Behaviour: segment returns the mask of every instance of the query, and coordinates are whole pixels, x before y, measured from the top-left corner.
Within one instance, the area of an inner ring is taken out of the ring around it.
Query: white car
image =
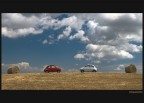
[[[89,64],[85,66],[81,68],[80,67],[80,72],[97,72],[97,68],[93,65],[91,64]]]

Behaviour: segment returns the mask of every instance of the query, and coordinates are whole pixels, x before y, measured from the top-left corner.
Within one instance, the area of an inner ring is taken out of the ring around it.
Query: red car
[[[56,72],[60,73],[61,72],[61,68],[58,67],[54,65],[47,65],[45,69],[44,68],[44,72]]]

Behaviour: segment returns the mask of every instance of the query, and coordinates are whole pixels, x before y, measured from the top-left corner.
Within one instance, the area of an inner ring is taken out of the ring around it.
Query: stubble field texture
[[[82,73],[78,72],[68,72],[54,73],[50,72],[52,73],[27,73],[9,74],[2,74],[1,79],[1,89],[4,90],[142,90],[143,86],[142,78],[142,74],[132,73],[114,73],[96,72],[98,73],[92,72],[86,72]]]

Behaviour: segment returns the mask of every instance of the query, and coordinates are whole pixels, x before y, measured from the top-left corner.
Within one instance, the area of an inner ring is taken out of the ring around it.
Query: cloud
[[[131,63],[127,63],[129,64],[122,64],[115,66],[112,67],[114,71],[124,72],[125,74],[125,67],[131,64]],[[140,73],[141,74],[143,69],[142,68],[142,63],[133,63],[136,67],[137,69],[137,73]]]
[[[29,69],[30,67],[29,63],[27,62],[23,62],[16,64],[22,69]]]
[[[61,21],[59,23],[60,26],[70,26],[76,29],[76,26],[75,25],[77,21],[77,17],[76,16],[72,16],[68,18],[65,18]]]
[[[50,34],[48,38],[43,40],[42,43],[43,44],[50,44],[50,45],[55,43],[55,42],[59,40],[55,39],[54,39]]]
[[[69,39],[71,40],[75,39],[79,39],[83,42],[88,42],[89,41],[88,37],[84,36],[85,32],[83,30],[79,30],[78,33],[75,34],[70,36]]]
[[[64,18],[61,20],[53,18],[50,16],[46,16],[42,18],[41,18],[38,24],[38,25],[44,29],[53,28],[55,30],[60,29],[62,27],[66,26],[70,26],[72,28],[77,29],[78,27],[78,25],[76,25],[77,21],[77,17],[76,16],[72,16],[65,18]]]
[[[130,34],[132,35],[129,34],[125,36],[125,39],[128,39],[126,40],[131,41],[142,42],[142,36],[140,35]],[[140,34],[142,34],[141,32]]]
[[[15,65],[19,67],[20,69],[20,73],[27,73],[38,72],[42,72],[43,70],[43,68],[39,67],[35,67],[30,65],[30,63],[26,62],[18,62],[20,63],[7,64],[1,63],[3,64],[2,67],[2,73],[7,73],[8,68],[12,66],[16,66]]]
[[[45,39],[42,43],[45,44],[49,42]]]
[[[11,38],[16,38],[22,36],[26,36],[30,34],[39,34],[43,32],[43,30],[36,30],[36,29],[31,27],[29,28],[15,29],[17,30],[11,29],[13,28],[2,27],[2,32],[3,36]]]
[[[86,57],[82,54],[77,54],[73,57],[76,59],[80,60],[85,58]]]
[[[138,47],[138,45],[126,43],[126,44],[121,46],[122,49],[127,51],[134,52],[138,52],[142,51],[142,45],[139,45]]]
[[[120,71],[125,69],[125,65],[121,64],[122,65],[118,65],[116,69],[113,70],[115,70]]]
[[[62,33],[58,33],[59,35],[55,34],[55,36],[50,36],[50,34],[48,34],[48,38],[44,38],[42,42],[44,44],[52,44],[56,41],[59,41],[65,39],[69,40],[73,42],[73,40],[79,40],[83,43],[85,43],[85,51],[84,49],[82,53],[76,53],[74,56],[75,59],[81,60],[83,59],[101,63],[103,60],[107,60],[112,61],[110,60],[129,59],[133,59],[134,57],[135,56],[131,53],[139,53],[141,52],[143,47],[141,43],[142,43],[142,13],[88,13],[53,13],[2,13],[2,35],[9,38],[13,38],[31,35],[40,34],[44,31],[49,29],[53,30],[57,32],[62,30]]]
[[[111,20],[115,20],[119,18],[124,15],[126,14],[124,13],[105,13],[100,15],[107,19]]]
[[[27,62],[19,62],[21,63],[9,64],[3,64],[2,67],[10,68],[8,67],[13,66],[15,65],[19,67],[21,69],[29,69],[30,67],[29,63]]]
[[[106,45],[89,44],[88,44],[86,47],[86,52],[84,53],[80,53],[75,55],[74,57],[75,59],[79,58],[80,60],[83,59],[93,61],[98,60],[99,62],[96,63],[101,63],[100,61],[103,60],[107,60],[112,61],[110,60],[125,59],[130,59],[134,58],[133,55],[128,52],[124,50],[122,50],[114,46]]]
[[[37,23],[39,20],[40,19],[36,16],[32,15],[28,17],[27,17],[24,15],[20,13],[2,13],[2,26],[4,27],[11,28],[15,29],[24,28],[34,27]]]
[[[80,64],[75,64],[77,66]]]
[[[142,42],[142,18],[141,14],[132,14],[126,13],[128,14],[97,14],[100,16],[96,16],[99,18],[92,20],[88,20],[87,24],[86,24],[88,28],[85,28],[85,32],[87,32],[87,36],[90,42],[87,43],[86,47],[86,51],[83,53],[77,53],[83,55],[83,58],[80,59],[83,59],[93,61],[97,60],[98,58],[98,61],[105,60],[109,60],[109,61],[113,60],[126,59],[132,59],[135,57],[130,53],[133,52],[140,52],[142,51],[142,47],[141,43],[139,46],[137,43],[132,44],[132,42]]]
[[[58,40],[63,39],[69,36],[71,32],[71,27],[69,26],[67,27],[66,28],[63,32],[63,34],[61,34],[58,36]]]
[[[4,66],[6,64],[2,63],[1,66]]]
[[[23,72],[21,73],[25,72],[29,72],[31,68],[31,67],[28,62],[22,62],[18,63],[8,64],[3,64],[2,67],[2,73],[7,73],[8,68],[12,66],[18,66],[20,68],[20,72]]]
[[[2,35],[6,37],[13,38],[21,37],[22,36],[26,36],[30,34],[39,34],[43,32],[44,31],[35,27],[37,23],[39,20],[39,18],[35,16],[31,15],[32,16],[27,17],[22,14],[18,13],[2,13]]]
[[[92,44],[88,44],[86,47],[87,51],[87,55],[93,57],[102,58],[106,58],[104,59],[109,60],[117,58],[117,57],[122,58],[133,58],[133,56],[127,52],[123,50],[120,50],[114,46],[106,45],[102,45]]]
[[[97,26],[99,24],[92,20],[89,20],[87,24],[86,24],[88,28],[87,32],[88,34],[92,34],[95,33],[95,29]]]

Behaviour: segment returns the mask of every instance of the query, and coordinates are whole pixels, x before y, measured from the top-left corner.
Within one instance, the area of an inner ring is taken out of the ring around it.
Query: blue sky
[[[79,68],[88,64],[93,64],[102,72],[124,72],[124,66],[131,64],[135,64],[138,70],[138,74],[142,72],[142,36],[142,13],[2,13],[2,73],[6,73],[7,68],[12,65],[18,65],[23,72],[42,72],[45,65],[50,64],[54,64],[58,66],[63,68],[63,71],[79,71]]]

